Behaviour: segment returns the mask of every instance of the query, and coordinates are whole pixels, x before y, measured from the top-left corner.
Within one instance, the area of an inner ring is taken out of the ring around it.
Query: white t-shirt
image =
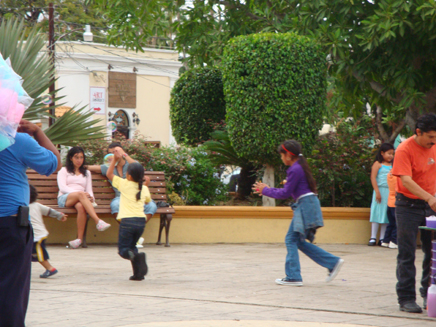
[[[49,216],[50,211],[58,213],[58,212],[52,209],[37,202],[32,202],[34,203],[29,204],[29,212],[32,225],[34,232],[34,242],[37,242],[43,238],[47,237],[49,233],[48,232],[43,221],[43,216]]]

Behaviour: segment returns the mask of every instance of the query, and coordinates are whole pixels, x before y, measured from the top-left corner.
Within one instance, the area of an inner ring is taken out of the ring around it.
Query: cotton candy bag
[[[22,87],[23,79],[13,71],[9,58],[5,61],[0,53],[0,152],[14,143],[14,139],[20,121],[25,111],[29,108],[33,101],[33,100]]]

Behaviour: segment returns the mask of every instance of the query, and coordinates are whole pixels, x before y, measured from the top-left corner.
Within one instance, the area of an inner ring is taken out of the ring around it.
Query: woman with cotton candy
[[[17,129],[25,111],[29,108],[33,101],[33,100],[25,91],[22,86],[23,79],[13,71],[9,58],[5,61],[0,53],[0,151],[1,151],[13,144]]]

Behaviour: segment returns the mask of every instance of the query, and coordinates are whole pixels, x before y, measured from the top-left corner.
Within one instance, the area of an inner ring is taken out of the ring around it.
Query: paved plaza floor
[[[130,262],[119,257],[116,246],[91,245],[86,249],[71,250],[63,246],[48,246],[52,264],[59,270],[58,274],[47,279],[38,278],[44,269],[37,263],[33,263],[30,301],[26,323],[27,327],[57,326],[62,327],[153,327],[278,327],[293,326],[297,327],[358,326],[415,326],[419,327],[436,326],[436,318],[428,318],[425,310],[421,315],[399,312],[395,291],[395,268],[396,250],[360,245],[338,245],[320,244],[321,247],[343,258],[345,263],[340,273],[332,283],[326,283],[327,270],[317,265],[300,252],[304,287],[275,285],[274,279],[284,277],[284,262],[286,251],[284,244],[173,244],[169,248],[153,245],[144,246],[150,271],[143,282],[128,281],[131,271]],[[417,250],[417,263],[422,262],[422,252]],[[422,300],[419,296],[418,303],[422,306]],[[422,272],[418,264],[418,276]]]

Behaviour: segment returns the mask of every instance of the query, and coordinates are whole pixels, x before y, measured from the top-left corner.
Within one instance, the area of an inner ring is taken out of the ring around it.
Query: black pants
[[[119,228],[118,249],[118,254],[122,257],[126,259],[132,259],[129,254],[130,251],[135,254],[139,253],[136,247],[136,244],[143,233],[145,228],[146,222],[146,218],[122,218]]]
[[[399,304],[403,304],[412,301],[416,301],[415,279],[416,275],[415,261],[416,243],[419,226],[425,226],[426,222],[425,217],[434,213],[424,200],[416,200],[408,198],[401,193],[397,193],[396,200],[397,239],[398,245],[397,268],[397,283],[396,288]],[[420,293],[422,297],[426,297],[429,284],[431,257],[431,234],[429,231],[421,230],[421,235],[422,249],[424,253],[424,258],[422,266],[423,272],[421,279],[421,284]]]
[[[392,241],[393,243],[397,244],[397,230],[395,214],[395,207],[388,207],[387,210],[387,215],[389,222],[389,223],[386,229],[385,235],[383,241],[384,243],[388,243]]]
[[[30,286],[31,264],[31,256],[33,241],[33,231],[31,226],[27,227],[17,227],[17,217],[0,217],[0,327],[21,327],[25,326],[25,317],[28,305]]]

